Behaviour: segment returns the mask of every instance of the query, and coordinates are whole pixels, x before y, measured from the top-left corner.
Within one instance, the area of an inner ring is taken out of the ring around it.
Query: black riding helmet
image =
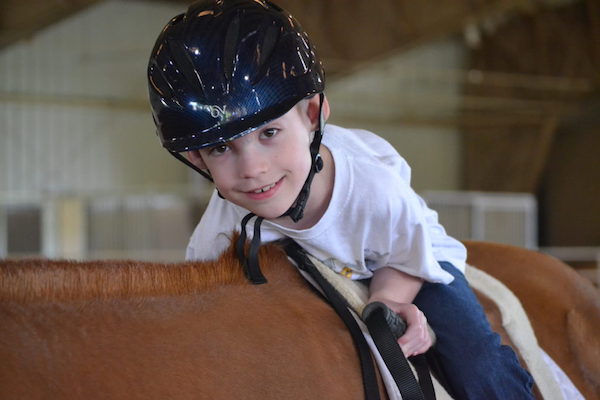
[[[162,30],[151,53],[148,67],[149,95],[153,116],[162,145],[174,156],[212,181],[210,173],[197,168],[180,153],[228,142],[247,134],[286,113],[302,99],[319,94],[323,104],[324,76],[323,68],[307,35],[296,20],[286,11],[267,0],[214,0],[196,2],[189,7],[186,13],[174,17]],[[302,218],[314,174],[322,169],[322,161],[318,153],[322,135],[323,121],[322,117],[310,147],[312,168],[301,191],[291,208],[284,214],[297,221]],[[255,223],[255,239],[260,240],[260,217]],[[246,217],[242,225],[242,232],[245,237]]]
[[[164,147],[173,153],[199,149],[234,140],[283,115],[302,99],[323,91],[324,87],[323,69],[307,36],[298,23],[288,12],[267,1],[257,0],[222,0],[218,1],[202,1],[192,4],[186,12],[175,17],[166,25],[157,40],[149,61],[148,72],[150,101],[158,134]]]

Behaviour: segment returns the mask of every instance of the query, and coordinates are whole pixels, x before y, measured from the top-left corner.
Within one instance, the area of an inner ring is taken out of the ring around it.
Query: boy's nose
[[[264,173],[268,170],[269,162],[267,155],[259,151],[253,151],[250,149],[246,149],[240,154],[239,165],[238,164],[239,169],[240,177],[245,179],[252,178],[256,177]]]

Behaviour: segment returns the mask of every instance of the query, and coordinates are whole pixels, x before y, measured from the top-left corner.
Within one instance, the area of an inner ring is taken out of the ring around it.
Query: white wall
[[[163,25],[185,6],[179,5],[129,1],[107,1],[88,9],[41,32],[28,41],[22,41],[0,52],[0,192],[63,192],[75,192],[135,185],[162,185],[186,182],[187,170],[162,149],[156,136],[147,100],[146,62],[154,41]]]

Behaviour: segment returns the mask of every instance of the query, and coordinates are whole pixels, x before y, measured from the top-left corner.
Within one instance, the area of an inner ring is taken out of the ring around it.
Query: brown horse
[[[247,282],[232,251],[226,252],[219,261],[207,263],[156,264],[121,261],[76,263],[53,261],[0,261],[0,398],[13,399],[120,399],[161,399],[166,398],[199,399],[350,399],[363,397],[359,364],[350,336],[336,314],[303,280],[277,246],[267,245],[261,249],[261,266],[270,283],[256,287]],[[593,288],[562,263],[537,253],[511,247],[469,242],[470,262],[498,277],[518,295],[529,314],[539,341],[588,399],[599,398],[599,342],[593,328],[600,326],[600,305]]]

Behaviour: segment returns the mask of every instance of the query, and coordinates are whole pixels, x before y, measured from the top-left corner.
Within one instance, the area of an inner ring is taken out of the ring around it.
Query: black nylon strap
[[[283,242],[285,251],[296,263],[298,267],[309,274],[317,283],[321,288],[330,304],[343,321],[350,333],[358,351],[363,379],[363,387],[366,400],[376,400],[380,399],[375,369],[373,365],[373,361],[371,357],[369,346],[365,339],[361,330],[356,321],[348,309],[347,303],[329,282],[325,280],[299,245],[291,240],[287,240]]]
[[[260,284],[268,282],[261,271],[258,259],[258,253],[261,243],[261,225],[264,219],[263,217],[257,217],[254,224],[254,230],[253,237],[251,241],[248,257],[246,264],[246,271],[250,280],[255,284]]]
[[[256,216],[254,213],[249,213],[242,219],[241,226],[241,231],[236,243],[236,254],[245,271],[247,278],[254,284],[260,284],[267,283],[267,280],[261,272],[258,260],[258,252],[261,242],[261,238],[260,229],[263,219],[262,217],[257,217],[254,226],[254,235],[251,242],[248,256],[245,255],[245,244],[247,235],[246,226],[250,219]]]
[[[420,355],[413,356],[409,358],[415,369],[419,380],[419,384],[423,392],[424,397],[428,400],[432,400],[436,399],[436,397],[430,372],[430,366],[426,356],[426,354],[418,354]]]
[[[392,376],[402,396],[402,400],[416,400],[435,399],[435,395],[428,368],[422,354],[411,359],[419,377],[419,383],[415,378],[408,362],[401,350],[394,335],[390,329],[385,317],[384,310],[380,308],[373,311],[366,319],[366,323],[372,338]]]

